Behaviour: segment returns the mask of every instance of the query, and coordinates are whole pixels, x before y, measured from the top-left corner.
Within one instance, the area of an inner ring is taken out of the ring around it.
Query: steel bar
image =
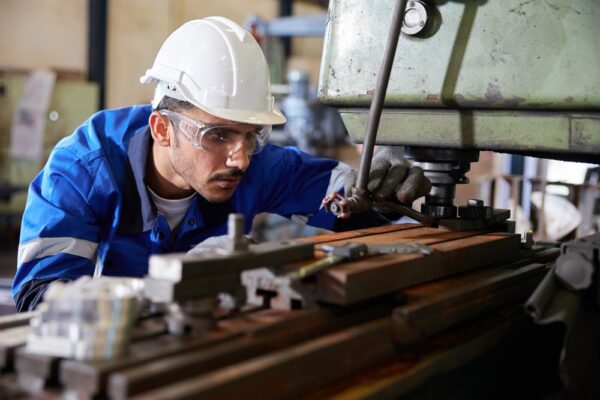
[[[236,273],[224,273],[220,275],[211,275],[204,277],[192,277],[184,279],[178,282],[172,282],[164,279],[148,278],[143,279],[145,283],[144,290],[145,296],[153,301],[161,303],[168,303],[197,298],[214,296],[219,293],[233,293],[239,290],[241,286],[240,277],[240,272]],[[183,263],[184,268],[187,268],[188,263]]]
[[[332,233],[297,239],[300,241],[308,242],[316,244],[320,244],[347,239],[356,238],[358,237],[363,238],[367,236],[374,236],[394,232],[398,232],[406,230],[421,228],[423,225],[411,223],[405,223],[401,224],[395,224],[363,229],[341,232]]]
[[[506,261],[518,257],[520,245],[519,235],[496,233],[487,233],[448,241],[440,240],[441,236],[436,239],[436,235],[427,236],[414,240],[419,243],[428,245],[433,249],[433,253],[426,256],[415,254],[392,254],[344,263],[330,268],[317,275],[317,287],[316,300],[342,305],[349,304],[378,296],[431,280],[444,277],[488,264],[494,261]],[[450,233],[467,235],[467,232],[452,232]]]
[[[57,357],[30,353],[25,352],[25,346],[17,350],[15,357],[15,369],[17,373],[18,381],[19,385],[23,390],[32,395],[40,395],[47,386],[58,382],[58,366],[61,359]]]
[[[55,356],[35,354],[25,351],[25,347],[21,347],[16,351],[15,358],[15,368],[19,383],[22,389],[31,394],[35,395],[40,394],[42,390],[53,384],[58,382],[59,370],[59,366],[63,359]],[[160,318],[150,318],[143,321],[132,329],[132,341],[141,341],[151,339],[165,333],[166,331],[164,321]]]
[[[173,282],[178,282],[196,278],[205,279],[213,275],[220,275],[231,273],[239,273],[244,270],[268,266],[275,266],[291,262],[313,258],[314,250],[312,243],[297,241],[282,241],[278,242],[270,242],[249,246],[249,250],[228,255],[222,254],[210,254],[194,255],[183,253],[177,253],[151,256],[149,262],[149,277],[166,280]]]
[[[544,264],[533,264],[516,270],[499,270],[495,276],[485,277],[489,272],[473,274],[466,283],[440,291],[438,286],[430,293],[419,300],[410,303],[410,290],[408,290],[409,302],[406,306],[398,307],[392,314],[394,338],[398,343],[411,344],[425,339],[450,327],[488,311],[512,304],[518,303],[522,304],[541,280],[547,269]]]
[[[346,259],[344,257],[337,255],[329,255],[310,264],[304,266],[285,275],[285,277],[290,281],[298,281],[307,277],[308,276],[313,275],[317,273],[341,262]]]
[[[349,377],[335,385],[312,392],[310,396],[305,396],[304,399],[341,398],[350,400],[359,399],[397,399],[414,392],[418,388],[429,382],[435,377],[442,376],[475,360],[482,355],[498,346],[509,338],[515,340],[532,325],[523,312],[521,306],[513,306],[439,336],[420,346],[402,351],[399,356]],[[425,398],[438,398],[430,395]]]
[[[392,212],[401,214],[413,219],[426,226],[433,226],[437,224],[437,220],[428,215],[419,212],[415,210],[408,206],[399,203],[389,202],[383,202],[375,203],[373,207],[375,211],[386,213]]]
[[[0,371],[9,371],[13,369],[14,356],[16,349],[22,346],[26,343],[26,337],[30,330],[29,325],[25,326],[19,326],[10,328],[0,331]]]
[[[380,303],[363,306],[350,312],[341,313],[330,310],[322,310],[312,313],[312,317],[299,324],[271,331],[253,338],[247,337],[231,342],[224,343],[207,349],[162,359],[149,365],[143,365],[114,373],[109,379],[109,385],[108,394],[111,399],[126,399],[133,395],[155,389],[185,379],[203,374],[222,367],[270,352],[277,351],[289,346],[323,335],[361,323],[388,315],[391,310],[391,304]]]
[[[245,335],[256,336],[287,325],[293,322],[299,324],[308,317],[305,311],[287,312],[274,312],[270,309],[246,315],[242,314],[218,324],[220,329],[200,336],[190,337],[162,336],[157,338],[133,343],[127,356],[109,361],[87,362],[66,360],[61,363],[59,377],[60,381],[69,391],[85,396],[92,397],[105,392],[109,374],[125,369],[156,362],[167,357],[184,354],[205,349],[240,338]]]
[[[327,241],[326,245],[339,246],[348,243],[363,243],[369,245],[382,245],[387,244],[392,245],[406,243],[418,243],[429,246],[436,243],[449,242],[460,239],[477,236],[486,232],[470,231],[461,232],[459,231],[451,231],[441,230],[436,228],[426,227],[419,225],[412,229],[406,229],[399,231],[393,231],[375,235],[348,237],[337,240]]]
[[[391,340],[390,327],[390,319],[388,317],[353,327],[272,353],[219,369],[199,377],[190,378],[131,398],[136,399],[214,399],[237,398],[258,399],[287,398],[299,395],[317,387],[337,380],[390,357],[396,354],[396,347]]]
[[[28,325],[30,320],[34,316],[38,314],[37,310],[29,312],[20,313],[12,315],[8,315],[0,317],[0,330],[3,330],[9,328],[20,326]]]
[[[91,397],[101,393],[105,390],[108,374],[117,370],[137,365],[153,362],[161,358],[174,354],[181,354],[195,349],[208,347],[232,339],[240,334],[220,332],[187,339],[183,339],[175,336],[162,336],[156,339],[131,344],[128,355],[114,360],[106,361],[92,361],[88,362],[69,360],[62,361],[59,368],[59,378],[62,385],[72,392]]]

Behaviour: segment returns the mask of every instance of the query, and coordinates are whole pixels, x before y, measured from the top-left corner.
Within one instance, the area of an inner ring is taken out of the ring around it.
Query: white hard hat
[[[262,50],[251,34],[232,21],[222,17],[209,17],[187,22],[171,34],[165,41],[159,51],[152,67],[140,79],[142,84],[158,81],[152,104],[155,108],[164,96],[186,101],[217,117],[237,122],[260,125],[283,124],[286,118],[275,105],[271,93],[268,67]]]

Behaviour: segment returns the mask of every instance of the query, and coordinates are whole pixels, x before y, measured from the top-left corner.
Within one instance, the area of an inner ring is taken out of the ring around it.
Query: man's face
[[[224,202],[231,198],[249,164],[251,156],[247,155],[244,143],[235,150],[231,151],[218,151],[212,152],[197,148],[188,140],[181,130],[176,128],[171,122],[169,126],[171,142],[168,153],[170,164],[177,175],[175,184],[183,189],[192,189],[199,193],[210,202]],[[211,115],[198,108],[188,109],[178,112],[196,121],[208,124],[230,125],[234,124],[241,129],[243,135],[254,135],[256,127],[252,125],[241,125]]]

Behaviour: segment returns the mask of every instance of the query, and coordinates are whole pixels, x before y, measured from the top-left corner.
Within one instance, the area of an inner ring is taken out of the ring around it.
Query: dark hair
[[[186,101],[178,100],[170,97],[164,96],[154,110],[154,111],[167,110],[177,112],[184,110],[188,110],[196,107],[190,103]]]

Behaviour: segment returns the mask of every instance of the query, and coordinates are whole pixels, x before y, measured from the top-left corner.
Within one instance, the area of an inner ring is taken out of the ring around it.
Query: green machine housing
[[[425,28],[416,35],[402,34],[398,43],[376,140],[377,144],[405,146],[407,156],[423,163],[436,182],[429,200],[440,203],[453,200],[454,184],[465,182],[469,163],[478,159],[479,149],[569,160],[599,163],[600,150],[600,3],[596,0],[467,0],[408,1],[406,10],[418,3],[427,10]],[[365,133],[371,100],[389,32],[395,0],[331,0],[329,9],[319,83],[319,98],[324,103],[338,108],[352,139],[361,143]]]

